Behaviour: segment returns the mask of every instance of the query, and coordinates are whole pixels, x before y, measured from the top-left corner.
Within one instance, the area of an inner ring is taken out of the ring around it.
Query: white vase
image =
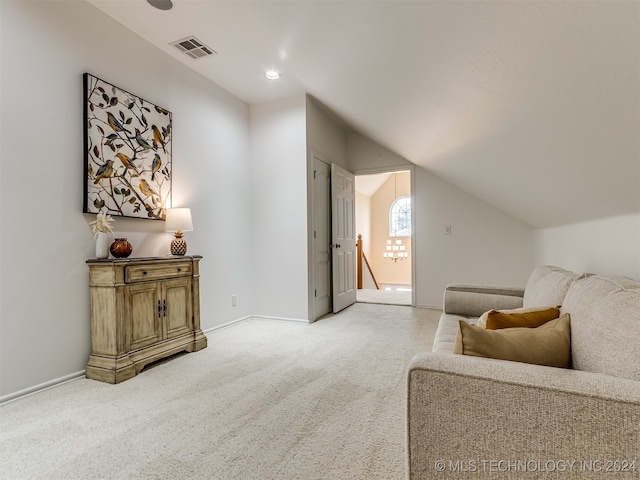
[[[98,232],[96,239],[96,259],[104,259],[108,258],[109,254],[109,250],[108,239],[107,234],[103,232]]]

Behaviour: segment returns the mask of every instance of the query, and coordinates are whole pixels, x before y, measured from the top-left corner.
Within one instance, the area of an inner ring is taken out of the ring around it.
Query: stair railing
[[[369,263],[364,253],[362,245],[363,243],[361,234],[359,234],[356,246],[357,246],[357,289],[362,289],[363,281],[363,260],[373,281],[375,285],[376,289],[380,289],[379,285],[377,281]]]

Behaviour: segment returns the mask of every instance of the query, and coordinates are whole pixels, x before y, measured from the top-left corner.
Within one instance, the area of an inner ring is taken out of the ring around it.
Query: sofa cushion
[[[580,370],[606,374],[640,381],[640,281],[622,277],[589,276],[575,281],[569,290],[560,313],[570,313],[572,320],[572,352],[573,368]]]
[[[523,300],[523,307],[535,307],[553,305],[562,305],[567,292],[574,280],[580,276],[576,273],[553,266],[542,266],[535,269],[530,276],[526,285]]]
[[[451,284],[446,286],[444,297],[444,313],[453,314],[476,318],[489,309],[513,309],[522,307],[522,301],[524,293],[524,289],[517,287],[503,287],[461,284]]]
[[[570,338],[570,316],[566,314],[561,317],[550,321],[537,328],[520,327],[495,330],[489,330],[460,321],[459,325],[460,329],[454,347],[454,353],[468,355],[557,367],[567,368],[571,367]]]
[[[504,328],[519,327],[524,327],[535,328],[543,324],[560,316],[560,306],[554,307],[540,307],[522,308],[510,310],[491,310],[483,314],[478,320],[477,325],[492,330]]]
[[[459,315],[443,313],[440,318],[438,326],[435,335],[432,350],[434,352],[442,352],[452,354],[456,338],[459,328],[459,322],[462,321],[473,323],[477,320],[476,319]]]

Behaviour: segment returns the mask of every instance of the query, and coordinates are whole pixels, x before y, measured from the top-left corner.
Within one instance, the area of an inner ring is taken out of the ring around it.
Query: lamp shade
[[[193,231],[193,226],[190,208],[172,208],[166,210],[166,218],[165,231],[169,232],[186,231]]]

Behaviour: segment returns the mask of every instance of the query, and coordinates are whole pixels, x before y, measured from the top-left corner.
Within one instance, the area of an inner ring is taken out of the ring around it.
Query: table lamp
[[[172,208],[166,210],[166,223],[165,230],[168,232],[175,232],[175,238],[171,241],[170,250],[172,255],[185,255],[187,250],[187,244],[183,237],[183,231],[192,231],[193,227],[190,208]]]

